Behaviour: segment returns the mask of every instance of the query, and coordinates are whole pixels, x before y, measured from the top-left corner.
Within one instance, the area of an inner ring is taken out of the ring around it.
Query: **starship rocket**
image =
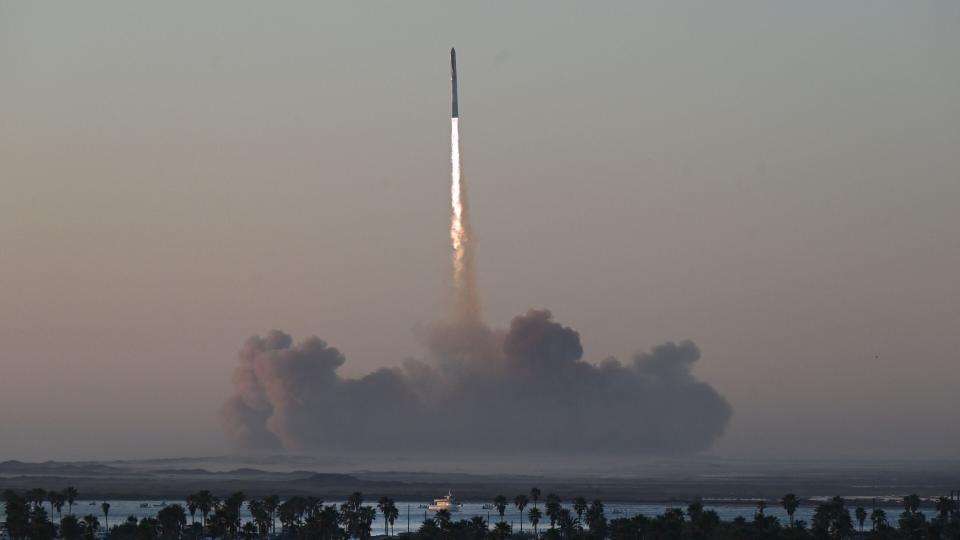
[[[455,49],[451,47],[451,73],[452,95],[452,118],[458,118],[458,88],[457,77],[456,56]]]

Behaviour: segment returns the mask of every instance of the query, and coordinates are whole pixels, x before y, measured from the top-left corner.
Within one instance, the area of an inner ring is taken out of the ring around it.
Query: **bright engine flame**
[[[454,284],[457,292],[458,314],[464,321],[476,321],[479,317],[478,297],[474,283],[469,228],[466,213],[466,198],[461,173],[458,118],[451,118],[451,203],[452,207],[450,235],[453,252],[452,256]]]
[[[450,233],[453,251],[453,263],[455,284],[459,290],[464,283],[465,249],[465,236],[461,182],[458,118],[452,118],[451,145],[451,164],[452,168],[451,191],[452,217]]]

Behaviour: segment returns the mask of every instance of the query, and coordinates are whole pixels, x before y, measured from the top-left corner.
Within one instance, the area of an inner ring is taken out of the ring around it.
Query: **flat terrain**
[[[484,471],[474,474],[458,471],[456,462],[435,465],[434,472],[421,472],[429,463],[376,458],[348,463],[331,459],[297,456],[273,456],[269,457],[245,457],[187,458],[139,461],[27,463],[12,460],[0,463],[0,490],[39,488],[53,490],[73,485],[88,499],[177,499],[203,488],[221,494],[242,489],[248,496],[310,494],[332,501],[342,499],[353,491],[362,491],[371,501],[382,495],[409,500],[429,500],[452,489],[462,500],[487,501],[497,494],[525,493],[533,486],[568,497],[579,495],[619,502],[662,502],[691,500],[695,496],[717,502],[779,497],[790,491],[806,498],[840,495],[849,498],[895,497],[914,492],[924,496],[938,496],[960,487],[960,462],[874,462],[862,464],[811,462],[748,462],[701,458],[686,460],[649,460],[640,462],[626,458],[602,460],[606,467],[590,472],[582,467],[583,460],[529,464],[534,473]],[[510,470],[511,464],[465,460],[458,465],[480,463],[480,469],[504,468]],[[522,459],[510,461],[514,470],[524,467]]]

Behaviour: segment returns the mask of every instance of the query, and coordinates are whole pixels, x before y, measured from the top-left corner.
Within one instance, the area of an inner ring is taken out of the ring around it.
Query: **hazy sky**
[[[498,327],[531,307],[552,309],[555,319],[580,331],[587,360],[629,356],[668,340],[694,339],[704,354],[694,372],[725,395],[733,407],[732,424],[712,452],[728,456],[835,457],[944,457],[960,452],[960,276],[960,2],[655,2],[389,3],[119,2],[0,2],[0,459],[101,458],[217,453],[228,449],[216,416],[245,338],[280,327],[299,339],[315,333],[347,355],[342,373],[353,376],[421,354],[411,328],[444,317],[449,307],[449,46],[458,50],[462,154],[478,248],[479,280],[487,322]]]

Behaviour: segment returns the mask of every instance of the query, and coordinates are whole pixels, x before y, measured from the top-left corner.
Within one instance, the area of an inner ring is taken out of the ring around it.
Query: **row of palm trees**
[[[886,511],[882,508],[873,508],[869,514],[863,506],[857,506],[853,512],[860,531],[863,532],[868,517],[871,523],[871,530],[875,531],[890,526]],[[916,493],[903,497],[902,502],[905,511],[901,516],[901,520],[907,519],[922,521],[920,509],[922,502],[920,497]],[[941,495],[935,502],[934,507],[940,520],[946,522],[952,514],[959,510],[957,500]],[[800,499],[794,494],[790,493],[781,498],[779,502],[788,515],[790,527],[795,525],[794,516],[800,505]],[[766,505],[766,501],[757,501],[758,513],[763,515]],[[840,498],[836,497],[827,503],[837,505]]]
[[[47,491],[41,488],[32,489],[26,492],[24,496],[31,504],[37,505],[49,502],[51,516],[55,510],[62,518],[62,510],[65,505],[68,507],[68,515],[72,515],[73,505],[79,497],[79,493],[74,487],[70,486],[60,491]]]
[[[32,489],[21,495],[8,489],[4,494],[6,520],[4,524],[9,535],[15,540],[26,538],[41,540],[52,539],[59,532],[61,538],[68,540],[93,539],[100,525],[97,515],[89,514],[79,518],[73,514],[73,505],[78,497],[77,490],[71,487],[62,491],[50,492],[40,489]],[[59,526],[53,524],[48,517],[55,511],[59,513]],[[106,516],[109,511],[109,503],[103,503],[102,508]],[[62,516],[62,510],[63,505],[68,505],[68,515]],[[47,502],[51,503],[49,515],[44,506]]]
[[[25,500],[36,507],[46,503],[50,504],[50,516],[56,511],[60,523],[64,519],[62,511],[65,505],[67,508],[67,516],[73,516],[73,506],[79,498],[79,493],[77,489],[71,485],[61,490],[52,490],[48,491],[41,488],[35,488],[27,491],[24,495]],[[106,502],[102,502],[100,508],[104,516],[105,522],[108,527],[109,519],[109,513],[111,505]],[[90,522],[88,514],[80,521]]]
[[[110,540],[151,540],[155,538],[174,539],[205,536],[253,539],[277,534],[277,520],[282,524],[285,535],[322,540],[341,540],[346,537],[368,540],[378,510],[382,516],[385,534],[392,537],[399,510],[392,498],[384,496],[373,506],[365,504],[361,492],[352,493],[341,505],[326,505],[316,496],[294,496],[282,501],[275,495],[248,500],[243,492],[234,492],[222,500],[206,489],[186,496],[185,505],[166,505],[156,516],[138,520],[132,518],[110,530],[109,522],[110,503],[102,503],[104,527],[111,532]],[[61,491],[30,490],[22,495],[8,491],[6,495],[7,525],[14,539],[25,538],[48,540],[58,534],[65,540],[93,540],[101,525],[97,516],[89,514],[81,518],[73,515],[73,506],[79,496],[76,489],[69,487]],[[560,497],[552,493],[543,498],[544,508],[540,509],[541,491],[534,487],[529,493],[514,496],[512,504],[533,528],[534,537],[540,537],[539,525],[544,518],[549,519],[548,538],[570,539],[575,536],[602,539],[608,537],[609,526],[623,532],[646,522],[638,517],[606,521],[603,502],[576,497],[567,508]],[[514,533],[505,520],[506,510],[510,504],[506,496],[498,495],[491,501],[500,518],[491,531],[488,522],[480,517],[454,522],[448,510],[441,510],[425,522],[418,533],[421,538],[461,538],[465,532],[469,538],[485,538],[478,531],[488,531],[498,539]],[[941,497],[936,501],[937,519],[929,523],[920,509],[922,500],[915,494],[903,498],[904,511],[898,519],[899,531],[922,531],[933,525],[943,528],[960,519],[960,510],[955,499]],[[810,531],[829,531],[832,537],[842,538],[854,530],[854,522],[841,497],[817,504]],[[688,527],[704,531],[721,523],[716,513],[706,509],[696,500],[687,509]],[[875,508],[871,513],[861,506],[852,512],[862,534],[868,517],[875,532],[893,530],[884,508]],[[802,500],[791,492],[777,500],[789,517],[789,529],[807,531],[807,524],[794,518]],[[756,527],[777,529],[776,518],[766,516],[767,500],[757,501]],[[684,522],[684,511],[673,508],[657,518],[662,527]],[[60,512],[59,528],[47,520],[46,503],[50,503],[50,513]],[[240,516],[245,503],[252,519],[244,523]],[[518,537],[524,539],[522,518]],[[67,516],[62,515],[62,507],[67,505]],[[189,513],[191,527],[186,526]]]
[[[340,507],[333,505],[324,505],[324,500],[311,496],[295,496],[283,501],[275,495],[247,500],[243,492],[235,492],[222,501],[206,489],[186,496],[186,510],[194,524],[199,513],[201,530],[207,530],[214,534],[225,533],[233,537],[240,535],[248,537],[275,535],[277,520],[285,529],[296,530],[307,528],[320,538],[333,538],[341,530],[355,538],[367,538],[371,535],[372,525],[378,510],[383,514],[385,530],[390,531],[399,515],[399,510],[392,498],[381,497],[376,507],[365,505],[362,493],[354,491]],[[245,501],[253,521],[241,524],[241,512]],[[180,506],[172,505],[168,508]]]
[[[526,509],[526,518],[534,529],[534,536],[539,535],[539,524],[545,515],[549,520],[551,530],[558,527],[563,530],[574,528],[582,532],[584,522],[592,530],[602,530],[601,522],[605,522],[604,507],[602,501],[596,500],[589,504],[584,497],[576,497],[572,502],[573,511],[562,506],[562,500],[558,495],[551,493],[544,498],[544,510],[540,510],[539,503],[542,493],[539,488],[533,487],[528,494],[519,494],[514,497],[513,504],[522,517]],[[508,499],[502,495],[498,495],[493,500],[493,506],[497,511],[500,517],[500,523],[504,523],[506,509],[508,505]],[[519,522],[519,533],[523,533],[523,518]],[[533,506],[527,509],[532,502]]]
[[[583,536],[585,531],[584,524],[589,529],[591,538],[600,539],[606,538],[607,522],[602,501],[596,500],[589,504],[584,497],[577,497],[572,502],[572,510],[563,506],[561,498],[555,494],[545,495],[543,511],[539,506],[542,493],[538,488],[532,488],[528,494],[519,494],[514,497],[512,503],[519,513],[530,523],[534,530],[533,537],[540,537],[539,524],[545,517],[550,519],[549,537],[572,538],[577,534]],[[505,521],[506,510],[510,504],[506,496],[498,495],[492,499],[492,508],[496,510],[500,519],[491,529],[483,517],[475,516],[468,520],[453,521],[450,512],[445,509],[438,510],[433,517],[425,520],[416,535],[422,540],[467,538],[474,539],[483,539],[489,535],[496,539],[503,539],[513,534],[512,526]],[[524,519],[520,519],[517,538],[530,538],[523,533]]]

